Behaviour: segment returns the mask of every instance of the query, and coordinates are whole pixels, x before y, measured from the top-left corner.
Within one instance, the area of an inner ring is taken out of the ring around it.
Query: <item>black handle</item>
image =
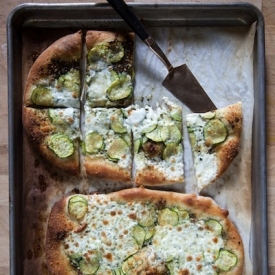
[[[137,16],[130,10],[126,3],[122,0],[107,0],[108,2],[114,9],[122,18],[129,26],[143,41],[149,37],[149,35],[144,27],[141,23]]]

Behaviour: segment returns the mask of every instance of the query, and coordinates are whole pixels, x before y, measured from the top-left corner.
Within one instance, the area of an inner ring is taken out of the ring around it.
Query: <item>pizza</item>
[[[141,187],[128,189],[107,194],[99,194],[85,195],[77,194],[62,198],[53,206],[49,219],[46,240],[46,256],[50,274],[121,274],[209,274],[242,275],[244,260],[244,253],[242,240],[236,228],[228,218],[228,211],[221,209],[211,198],[199,196],[192,194],[182,194],[173,192],[150,190]]]
[[[30,107],[24,107],[23,112],[23,119],[26,132],[33,146],[43,155],[46,160],[54,166],[75,175],[79,174],[80,167],[79,158],[79,143],[81,135],[79,125],[80,117],[80,113],[79,109],[71,108],[43,108],[39,109]]]
[[[82,31],[61,38],[55,42],[49,47],[41,53],[32,66],[27,77],[24,95],[24,105],[34,107],[69,107],[78,108],[80,107],[80,103],[79,99],[81,90],[80,83],[81,80],[80,75],[82,48]]]
[[[92,108],[86,105],[85,110],[85,119],[84,126],[85,136],[84,140],[85,148],[84,166],[87,174],[90,175],[102,178],[122,181],[127,182],[131,182],[131,173],[132,159],[131,146],[132,142],[131,135],[131,128],[125,123],[125,119],[123,113],[123,109],[111,108]]]
[[[238,154],[242,128],[242,105],[240,101],[238,103],[221,108],[217,110],[201,114],[197,113],[187,115],[186,121],[193,154],[194,164],[196,174],[198,191],[200,191],[221,176],[227,169],[237,155]]]
[[[182,109],[180,106],[173,103],[166,98],[164,98],[164,103],[154,108],[150,106],[140,107],[136,105],[127,109],[128,115],[126,122],[131,126],[134,142],[134,177],[136,185],[157,185],[171,183],[184,182],[182,134]]]
[[[87,52],[86,63],[87,61],[85,81],[86,87],[86,96],[87,104],[92,107],[124,107],[130,105],[133,99],[133,78],[134,74],[133,65],[133,34],[122,35],[118,33],[108,32],[88,31],[86,35],[86,48]]]

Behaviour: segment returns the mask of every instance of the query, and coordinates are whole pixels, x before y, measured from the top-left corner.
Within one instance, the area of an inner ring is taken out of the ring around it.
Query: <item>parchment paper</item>
[[[212,187],[204,191],[204,195],[210,196],[223,208],[229,210],[229,217],[238,228],[244,242],[246,257],[245,270],[244,274],[248,275],[252,274],[252,266],[249,255],[249,243],[251,219],[251,185],[250,178],[251,156],[251,138],[253,111],[253,50],[255,31],[255,26],[248,27],[220,28],[165,28],[150,29],[149,31],[167,55],[171,62],[175,66],[186,63],[218,108],[241,101],[243,105],[243,129],[239,155],[226,172]],[[53,205],[60,198],[75,192],[88,193],[95,191],[106,193],[120,189],[132,187],[118,182],[71,177],[66,175],[43,162],[33,149],[24,135],[24,153],[25,157],[24,168],[25,173],[24,184],[24,211],[24,274],[48,274],[44,249],[48,216]],[[135,103],[141,105],[150,104],[154,106],[162,103],[163,95],[180,104],[161,84],[167,73],[166,69],[153,53],[137,38],[136,42],[135,61],[136,74],[135,87]],[[184,142],[185,183],[163,187],[167,189],[181,192],[192,193],[196,192],[194,172],[192,164],[192,156],[185,126]],[[24,56],[31,55],[30,49],[36,41],[27,40],[23,50]],[[26,76],[31,64],[26,61],[23,70]],[[183,117],[191,111],[183,105]],[[39,52],[44,47],[43,42],[38,45]]]

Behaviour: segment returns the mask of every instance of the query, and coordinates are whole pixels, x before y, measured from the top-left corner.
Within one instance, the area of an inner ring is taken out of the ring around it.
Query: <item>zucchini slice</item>
[[[165,142],[166,144],[171,143],[180,143],[181,139],[182,139],[182,135],[179,129],[176,125],[172,125],[168,127],[169,133],[169,138],[167,138]]]
[[[82,255],[79,253],[75,253],[71,255],[69,255],[69,256],[71,264],[72,265],[77,268],[79,268],[79,264],[82,259]]]
[[[209,146],[218,144],[224,141],[227,137],[227,129],[223,122],[221,120],[217,119],[212,119],[206,123],[203,129],[204,138],[206,142]]]
[[[83,197],[76,195],[77,196],[73,196],[69,201],[68,206],[68,210],[69,214],[75,218],[75,219],[80,220],[84,217],[88,210],[88,204],[86,200]]]
[[[158,224],[162,226],[170,225],[173,226],[177,225],[179,221],[179,217],[177,213],[177,212],[174,211],[168,208],[165,208],[161,210],[158,215]]]
[[[69,201],[72,202],[76,202],[80,201],[86,203],[87,203],[87,201],[83,196],[79,195],[75,195],[71,197]]]
[[[84,259],[81,260],[79,264],[79,268],[82,273],[82,274],[87,275],[91,275],[96,273],[99,268],[100,265],[97,259],[95,258],[93,258],[90,262],[86,262]]]
[[[58,81],[59,85],[67,89],[72,92],[76,93],[78,96],[80,89],[80,74],[78,70],[72,70],[67,73],[68,74],[62,75],[58,78]]]
[[[140,247],[142,247],[143,244],[145,240],[146,234],[146,232],[141,226],[137,225],[135,226],[134,226],[132,230],[132,234],[134,238]]]
[[[138,138],[140,139],[136,139],[134,142],[134,153],[138,153],[140,148],[142,144],[142,138]]]
[[[144,229],[146,232],[145,240],[146,242],[148,241],[154,236],[155,232],[155,226],[147,226],[149,227],[144,227]]]
[[[166,160],[170,158],[172,156],[174,156],[183,151],[181,145],[176,143],[168,143],[163,152],[163,159]]]
[[[123,139],[119,137],[114,140],[110,146],[107,151],[108,156],[111,161],[115,161],[116,162],[118,161],[127,155],[129,148],[129,147],[126,141]]]
[[[85,149],[87,153],[93,154],[97,153],[104,148],[104,142],[103,138],[99,133],[95,132],[91,132],[86,135],[85,142]]]
[[[154,130],[155,128],[156,130],[157,124],[154,123],[154,124],[149,125],[145,126],[141,132],[143,134],[149,133],[150,132]]]
[[[232,267],[236,265],[238,260],[237,256],[233,253],[227,250],[223,249],[221,249],[219,253],[219,257],[218,258],[215,262],[215,264],[219,270],[226,271],[230,270]]]
[[[145,135],[147,138],[153,141],[158,142],[162,142],[164,137],[164,132],[162,131],[164,131],[162,126],[158,126],[156,127],[151,131],[146,132]]]
[[[182,120],[182,109],[180,108],[173,108],[171,111],[171,116],[173,120],[181,122]]]
[[[174,207],[173,210],[174,211],[178,214],[179,218],[179,222],[182,222],[190,219],[190,217],[188,211],[179,209],[176,207]]]
[[[127,128],[123,125],[123,115],[121,111],[117,112],[115,112],[115,113],[111,118],[111,126],[112,130],[116,133],[122,134],[127,132]]]
[[[51,90],[49,88],[42,86],[37,86],[33,91],[31,97],[32,102],[37,105],[44,106],[48,106],[48,107],[53,105],[53,98]]]
[[[120,41],[113,41],[115,42],[104,43],[97,45],[90,50],[87,57],[88,58],[88,62],[94,62],[100,60],[104,60],[107,62],[112,63],[116,63],[122,59],[124,55],[124,49]]]
[[[112,101],[116,101],[127,98],[128,97],[131,95],[133,90],[131,77],[129,75],[125,74],[120,74],[119,77],[119,81],[117,81],[113,82],[106,92],[108,99]]]
[[[48,141],[48,145],[51,150],[59,157],[62,158],[66,158],[70,156],[74,153],[74,146],[73,142],[68,136],[60,134],[54,134],[56,135],[52,135]]]
[[[201,118],[206,119],[210,119],[214,118],[216,114],[215,111],[211,111],[201,114],[200,115]]]
[[[221,235],[222,233],[223,228],[222,226],[219,222],[213,219],[209,219],[209,220],[205,222],[205,223],[210,230],[214,232],[216,233],[214,234]]]

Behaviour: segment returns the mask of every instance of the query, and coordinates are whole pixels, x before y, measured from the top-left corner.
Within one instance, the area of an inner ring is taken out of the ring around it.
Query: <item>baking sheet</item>
[[[256,186],[250,175],[250,169],[258,159],[251,163],[251,127],[253,115],[253,97],[257,98],[255,108],[262,111],[254,116],[253,133],[253,145],[260,143],[263,135],[255,137],[254,132],[258,130],[263,121],[264,101],[261,80],[264,75],[262,55],[263,47],[261,37],[263,30],[259,28],[260,15],[256,13],[253,20],[246,14],[242,12],[242,19],[245,26],[235,26],[239,18],[232,16],[236,21],[226,19],[237,6],[216,6],[216,14],[215,6],[185,5],[176,6],[196,17],[191,16],[188,24],[182,14],[173,13],[176,17],[170,17],[169,25],[163,18],[165,10],[168,17],[171,6],[160,5],[159,20],[148,23],[151,33],[167,53],[174,66],[186,62],[215,103],[220,107],[233,103],[240,98],[245,104],[245,129],[242,141],[240,154],[228,171],[206,194],[213,196],[220,206],[230,210],[230,217],[240,230],[245,243],[246,253],[246,274],[252,274],[251,258],[254,266],[253,274],[267,274],[265,236],[261,230],[266,224],[266,220],[260,223],[256,221],[260,214],[262,220],[265,215],[264,202],[260,201],[265,198],[265,171],[258,171],[255,177],[261,180]],[[101,28],[105,29],[109,22],[117,22],[117,28],[125,28],[122,22],[114,17],[106,19],[98,25],[100,20],[90,21],[90,16],[85,22],[85,13],[81,22],[67,17],[71,12],[70,6],[48,6],[38,5],[25,7],[18,10],[26,17],[26,9],[31,19],[44,12],[47,16],[41,16],[39,21],[28,20],[24,19],[24,27],[21,31],[21,37],[15,35],[11,36],[16,27],[10,25],[9,32],[11,45],[9,54],[10,60],[15,60],[18,54],[21,59],[16,64],[22,62],[23,74],[21,79],[10,77],[9,82],[10,95],[9,100],[11,105],[10,114],[11,139],[12,143],[10,148],[11,160],[11,233],[12,263],[11,274],[30,274],[35,270],[37,274],[48,274],[44,257],[43,245],[45,237],[45,228],[49,211],[54,201],[66,194],[73,192],[88,192],[100,188],[101,193],[128,187],[106,182],[106,188],[102,189],[100,182],[94,182],[91,189],[91,180],[82,180],[80,185],[78,179],[61,174],[43,163],[29,145],[24,136],[19,146],[20,158],[15,161],[15,126],[22,133],[22,127],[19,121],[21,108],[20,101],[14,97],[15,90],[21,95],[26,74],[36,55],[50,43],[60,36],[74,31],[84,23],[89,27]],[[155,104],[155,96],[151,97],[149,91],[157,92],[158,99],[163,95],[171,96],[159,84],[166,74],[165,68],[158,70],[161,66],[152,54],[148,53],[142,42],[137,40],[137,49],[142,48],[136,61],[136,90],[140,95],[144,92],[148,102]],[[263,242],[261,246],[263,252],[261,262],[255,262],[255,231],[260,232]],[[156,6],[141,5],[135,7],[139,13],[149,14],[154,21]],[[191,173],[186,173],[187,184],[184,192],[195,192]],[[58,9],[63,13],[53,31],[52,24],[57,13],[47,14],[47,8],[51,11]],[[252,154],[257,157],[265,155],[265,148],[253,147]],[[21,38],[23,54],[17,53],[14,47],[16,40]],[[203,11],[206,7],[211,9],[209,16],[208,27],[201,27],[207,20]],[[215,19],[219,12],[220,7],[231,12],[225,13],[225,19]],[[18,230],[17,225],[22,229],[25,242],[18,239]],[[106,12],[106,6],[88,6],[91,12],[98,8]],[[226,62],[219,62],[219,66],[213,66],[210,61],[214,58]],[[185,163],[185,171],[190,171],[191,161]],[[253,220],[251,237],[246,233],[250,231],[250,218]],[[252,6],[247,7],[251,17],[251,11],[256,12]],[[13,174],[17,168],[19,173],[19,178]],[[254,46],[254,34],[257,27],[255,48]],[[241,10],[245,7],[239,5],[235,11]],[[16,70],[9,64],[10,73]],[[71,23],[66,26],[62,26],[66,20]],[[188,143],[185,143],[185,152],[188,152]],[[10,22],[15,23],[15,15]],[[190,27],[185,25],[193,24],[197,25]],[[225,24],[231,27],[219,27]],[[34,33],[40,33],[37,39]],[[259,160],[264,165],[264,158]],[[251,245],[251,251],[249,251],[249,240]],[[185,107],[184,114],[189,111]],[[141,73],[141,67],[146,74]],[[20,213],[20,207],[25,210]],[[252,24],[257,20],[258,25]],[[10,88],[17,86],[14,91]],[[244,151],[248,153],[244,158]],[[260,195],[256,195],[260,188]],[[24,267],[21,271],[18,266]],[[235,196],[237,191],[240,196]],[[15,198],[20,199],[15,203]],[[99,16],[97,12],[93,16]],[[224,77],[218,77],[221,73]],[[225,198],[225,194],[231,194]],[[75,12],[76,17],[79,10]],[[239,182],[240,177],[243,182]],[[226,185],[222,183],[228,181]]]

